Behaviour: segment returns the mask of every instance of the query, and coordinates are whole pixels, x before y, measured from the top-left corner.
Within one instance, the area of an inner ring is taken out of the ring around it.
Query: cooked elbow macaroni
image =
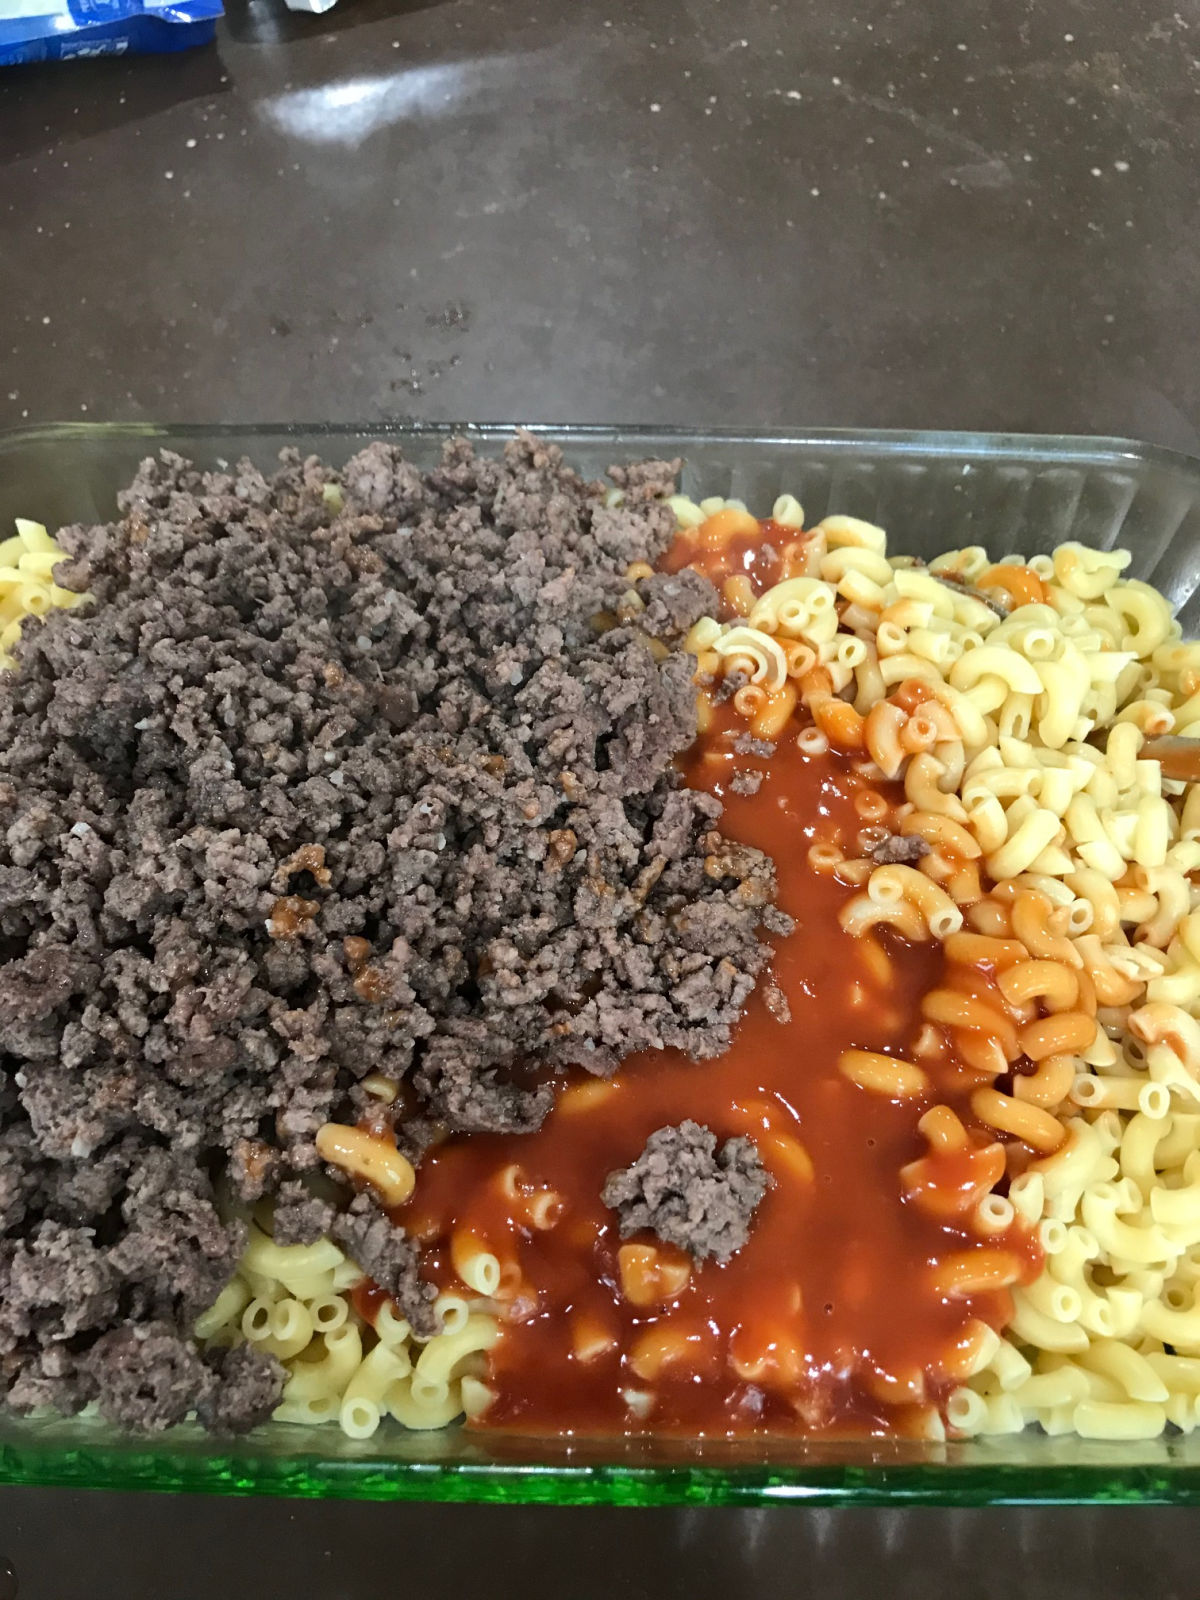
[[[427,1340],[419,1338],[387,1299],[380,1303],[369,1321],[358,1309],[350,1292],[365,1280],[363,1272],[327,1237],[311,1245],[279,1246],[254,1222],[236,1276],[194,1326],[194,1337],[206,1348],[233,1347],[247,1342],[277,1357],[288,1373],[274,1420],[306,1425],[336,1422],[350,1438],[368,1439],[387,1415],[411,1429],[441,1428],[465,1412],[479,1416],[491,1401],[481,1358],[498,1336],[499,1324],[486,1301],[443,1291],[433,1303],[440,1331]]]
[[[31,618],[40,618],[53,608],[71,609],[80,605],[88,596],[62,588],[53,579],[54,568],[68,556],[52,539],[44,525],[24,519],[16,519],[14,536],[0,542],[0,670],[10,670],[15,664],[12,651],[20,636],[24,623]]]
[[[921,1056],[949,1038],[979,1085],[970,1096],[974,1118],[1010,1142],[979,1149],[979,1185],[952,1202],[938,1196],[937,1161],[968,1138],[949,1107],[935,1107],[920,1120],[929,1152],[900,1175],[913,1201],[924,1206],[970,1206],[980,1238],[1002,1231],[1013,1212],[1039,1230],[1046,1266],[1034,1284],[1013,1291],[1014,1317],[951,1396],[945,1418],[959,1435],[1015,1432],[1030,1423],[1091,1438],[1138,1439],[1200,1422],[1200,787],[1169,778],[1141,752],[1148,738],[1171,732],[1200,738],[1200,643],[1185,642],[1163,595],[1124,574],[1130,555],[1065,543],[1050,555],[992,564],[980,547],[948,552],[923,567],[889,556],[883,530],[850,518],[826,517],[784,563],[785,577],[730,625],[705,617],[691,630],[703,702],[729,662],[733,634],[739,665],[780,659],[746,640],[752,629],[786,650],[787,676],[812,737],[847,752],[865,774],[904,783],[900,831],[930,847],[915,866],[879,866],[830,854],[828,869],[859,889],[842,910],[842,925],[864,941],[885,925],[911,939],[943,941],[949,978],[923,1002],[927,1031],[910,1062],[848,1050],[840,1070],[866,1091],[893,1097],[922,1094]],[[678,521],[707,550],[705,510],[681,501]],[[943,1263],[948,1294],[983,1270],[977,1260]],[[987,1194],[1008,1165],[1010,1201]],[[997,1251],[996,1282],[1012,1268]]]

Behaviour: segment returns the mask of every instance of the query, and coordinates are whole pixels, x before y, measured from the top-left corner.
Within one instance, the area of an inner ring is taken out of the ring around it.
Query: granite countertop
[[[278,0],[235,0],[217,47],[180,56],[9,72],[0,83],[5,248],[0,259],[0,421],[121,417],[185,421],[404,417],[1002,428],[1135,434],[1185,448],[1200,446],[1195,244],[1200,202],[1200,13],[1138,1],[826,0],[819,7],[760,0],[346,0],[324,18],[289,17]]]
[[[215,50],[9,72],[0,79],[0,426],[50,420],[537,419],[771,426],[844,425],[1109,432],[1199,451],[1200,12],[1134,1],[830,0],[815,6],[740,0],[344,0],[324,18],[289,17],[275,0],[235,0]],[[882,1563],[893,1600],[949,1584],[972,1598],[1190,1595],[1192,1513],[1111,1509],[994,1512],[626,1512],[196,1501],[0,1490],[0,1561],[17,1569],[20,1600],[207,1600],[216,1592],[338,1600],[402,1585],[434,1600],[480,1583],[504,1594],[543,1584],[571,1597],[784,1596],[811,1587],[830,1600],[874,1590]]]

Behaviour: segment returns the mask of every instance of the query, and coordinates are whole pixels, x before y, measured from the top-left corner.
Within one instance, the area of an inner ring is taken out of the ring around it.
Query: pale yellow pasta
[[[985,1433],[989,1414],[987,1400],[969,1388],[963,1387],[953,1390],[946,1403],[946,1419],[950,1426],[968,1435],[977,1435]]]
[[[376,1311],[373,1325],[377,1336],[381,1343],[393,1349],[406,1348],[412,1336],[412,1330],[408,1321],[398,1315],[391,1302],[384,1302]]]
[[[1186,1433],[1192,1433],[1200,1422],[1200,1397],[1172,1392],[1168,1397],[1164,1407],[1168,1422]]]
[[[412,1430],[434,1430],[444,1428],[463,1412],[462,1397],[457,1387],[452,1390],[448,1389],[442,1398],[426,1399],[413,1398],[412,1379],[398,1382],[389,1392],[388,1409],[391,1416],[405,1427]]]
[[[1161,1171],[1175,1167],[1182,1167],[1191,1153],[1200,1146],[1200,1113],[1189,1112],[1177,1107],[1172,1116],[1170,1125],[1156,1151],[1155,1164]]]
[[[242,1258],[243,1267],[262,1276],[276,1279],[287,1287],[294,1281],[303,1282],[326,1270],[335,1268],[346,1259],[340,1249],[327,1238],[310,1245],[279,1246],[251,1222]]]
[[[1007,1339],[1001,1339],[982,1371],[992,1376],[1002,1390],[1012,1390],[1021,1386],[1032,1373],[1031,1365],[1014,1343]]]
[[[727,668],[738,668],[746,672],[750,682],[758,684],[769,692],[782,689],[788,678],[787,659],[777,639],[753,626],[732,628],[713,642],[711,648],[726,661]]]
[[[1187,1160],[1182,1170],[1183,1182],[1177,1187],[1169,1188],[1159,1183],[1151,1187],[1148,1207],[1151,1217],[1181,1246],[1200,1243],[1200,1152],[1194,1152]]]
[[[327,1335],[336,1331],[345,1325],[350,1315],[350,1307],[348,1302],[342,1295],[326,1295],[308,1300],[308,1308],[313,1324],[314,1332]]]
[[[340,1399],[350,1379],[362,1362],[362,1337],[357,1325],[349,1323],[324,1335],[319,1344],[317,1358],[291,1362],[284,1390],[284,1400],[307,1400],[326,1395]]]
[[[428,1381],[447,1381],[454,1375],[459,1363],[472,1353],[488,1350],[498,1337],[498,1329],[494,1318],[481,1315],[469,1316],[464,1326],[457,1332],[439,1335],[426,1344],[416,1363],[415,1370],[417,1376]]]
[[[470,1374],[477,1385],[470,1394],[474,1415],[486,1409],[491,1391],[476,1379],[472,1367],[499,1335],[496,1318],[476,1309],[461,1295],[443,1291],[433,1304],[441,1331],[422,1341],[385,1299],[367,1324],[344,1294],[325,1292],[302,1301],[287,1286],[306,1277],[326,1285],[336,1274],[348,1288],[362,1279],[362,1272],[327,1239],[310,1246],[280,1247],[254,1223],[237,1275],[197,1324],[197,1337],[213,1347],[247,1341],[282,1360],[287,1373],[275,1419],[308,1427],[336,1422],[350,1438],[369,1439],[388,1414],[410,1427],[442,1427],[465,1411],[460,1378]],[[282,1270],[288,1281],[265,1274],[268,1267]]]
[[[990,875],[997,880],[1016,877],[1030,868],[1046,848],[1054,842],[1059,835],[1062,824],[1053,811],[1035,806],[1028,812],[1000,846],[987,857],[987,866]]]
[[[441,1331],[446,1334],[456,1334],[464,1329],[471,1313],[468,1301],[458,1294],[442,1291],[434,1301],[434,1311],[439,1323]]]
[[[55,608],[72,609],[91,597],[64,589],[53,581],[53,570],[67,555],[52,539],[42,524],[18,518],[15,523],[17,535],[0,542],[0,670],[10,670],[15,664],[10,652],[19,640],[23,622],[30,618],[41,618]]]
[[[447,1379],[421,1374],[415,1370],[407,1383],[408,1389],[412,1399],[417,1403],[433,1407],[440,1406],[451,1393],[451,1385]]]
[[[803,507],[793,494],[785,493],[778,497],[774,503],[771,513],[771,519],[779,525],[798,529],[803,528],[804,516]]]
[[[1044,1351],[1076,1352],[1087,1348],[1089,1341],[1088,1334],[1078,1322],[1062,1322],[1048,1316],[1029,1303],[1022,1290],[1018,1289],[1013,1292],[1014,1309],[1008,1330],[1024,1344]]]
[[[285,1287],[287,1292],[298,1299],[308,1302],[321,1299],[335,1292],[335,1273],[333,1268],[309,1274],[290,1274]]]
[[[379,1343],[365,1356],[351,1376],[343,1393],[343,1402],[358,1398],[364,1398],[377,1404],[382,1412],[391,1386],[400,1380],[409,1377],[413,1370],[413,1364],[407,1354]]]
[[[981,1397],[984,1409],[982,1418],[973,1430],[981,1436],[996,1436],[1020,1432],[1026,1423],[1020,1407],[1009,1393],[998,1393]]]
[[[383,1413],[382,1406],[375,1400],[363,1395],[343,1396],[339,1410],[339,1421],[342,1433],[353,1439],[364,1440],[371,1437],[378,1429]]]
[[[283,1298],[272,1305],[270,1315],[270,1336],[260,1344],[281,1361],[285,1361],[296,1355],[310,1344],[314,1331],[311,1315],[307,1306],[302,1301],[291,1298]]]
[[[1072,1419],[1073,1430],[1083,1438],[1103,1440],[1130,1440],[1154,1438],[1161,1434],[1167,1422],[1166,1412],[1163,1406],[1137,1402],[1107,1402],[1089,1399],[1081,1402],[1075,1407]]]
[[[1120,1212],[1132,1210],[1118,1185],[1100,1182],[1086,1190],[1081,1200],[1081,1215],[1084,1222],[1107,1254],[1120,1262],[1140,1266],[1153,1266],[1171,1261],[1178,1252],[1162,1227],[1152,1222],[1126,1222]]]
[[[1081,599],[1091,601],[1098,599],[1114,586],[1119,576],[1129,565],[1132,556],[1126,551],[1103,551],[1091,549],[1076,542],[1069,542],[1057,547],[1052,558],[1055,579],[1065,590]]]
[[[28,519],[16,518],[14,522],[17,537],[26,552],[33,554],[53,553],[57,559],[63,559],[63,553],[50,537],[46,528],[43,524]]]
[[[489,1385],[469,1373],[461,1379],[459,1388],[462,1411],[471,1420],[483,1415],[494,1402],[496,1395]]]
[[[1167,639],[1171,630],[1171,614],[1165,598],[1151,587],[1137,580],[1127,580],[1111,588],[1105,597],[1109,606],[1123,622],[1126,630],[1120,646],[1123,650],[1135,652],[1138,657],[1148,657]]]
[[[676,523],[681,529],[699,526],[705,519],[705,512],[691,497],[681,494],[675,494],[667,498],[666,502],[675,517]]]
[[[1009,1199],[1020,1216],[1028,1223],[1037,1222],[1044,1215],[1045,1199],[1045,1189],[1043,1176],[1035,1170],[1030,1170],[1012,1179],[1009,1186]]]
[[[1196,1397],[1200,1395],[1200,1358],[1176,1355],[1161,1351],[1150,1351],[1144,1358],[1152,1370],[1159,1376],[1170,1393]]]
[[[973,1229],[977,1234],[986,1237],[1006,1232],[1012,1225],[1017,1214],[1011,1202],[1006,1197],[996,1194],[989,1194],[979,1201],[972,1216]]]
[[[1089,1385],[1087,1375],[1070,1361],[1055,1369],[1034,1373],[1022,1384],[1012,1391],[1012,1397],[1025,1415],[1062,1406],[1074,1406],[1089,1396]]]
[[[1076,1105],[1086,1108],[1118,1110],[1143,1113],[1152,1118],[1163,1119],[1169,1109],[1170,1095],[1166,1086],[1142,1078],[1106,1077],[1085,1074],[1077,1077],[1071,1092],[1071,1098]]]
[[[1168,1387],[1143,1356],[1136,1352],[1130,1345],[1114,1340],[1094,1340],[1077,1359],[1081,1366],[1111,1379],[1118,1385],[1126,1398],[1137,1401],[1160,1403],[1168,1399]]]
[[[356,1286],[364,1280],[365,1275],[357,1265],[349,1259],[345,1259],[332,1269],[333,1279],[333,1291],[339,1293]]]
[[[893,580],[893,571],[884,554],[864,548],[846,546],[832,549],[818,564],[821,580],[840,588],[851,573],[867,581],[862,585],[851,582],[848,597],[862,604],[870,604],[875,597],[882,598],[883,589]]]
[[[853,547],[880,552],[885,550],[887,537],[885,531],[878,526],[850,516],[842,515],[827,515],[816,527],[815,531],[823,535],[829,548]]]
[[[1082,1299],[1078,1291],[1070,1285],[1057,1281],[1049,1271],[1043,1273],[1023,1289],[1023,1302],[1036,1313],[1057,1323],[1074,1323],[1079,1321],[1082,1308]]]
[[[758,632],[787,639],[802,639],[817,645],[833,640],[838,628],[835,591],[832,586],[814,577],[795,577],[783,581],[760,596],[749,615],[745,629],[731,630],[735,632]]]
[[[291,1423],[303,1426],[320,1426],[339,1420],[340,1400],[334,1394],[325,1394],[306,1399],[283,1399],[272,1414],[273,1421]]]
[[[193,1337],[202,1342],[212,1338],[220,1330],[240,1322],[241,1315],[252,1298],[250,1288],[241,1277],[235,1276],[221,1292],[212,1306],[198,1317],[193,1325]]]

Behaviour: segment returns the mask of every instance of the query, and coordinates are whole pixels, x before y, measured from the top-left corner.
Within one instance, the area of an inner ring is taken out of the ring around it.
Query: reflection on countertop
[[[52,417],[210,418],[507,416],[773,425],[831,424],[1039,429],[1137,434],[1190,450],[1200,445],[1200,373],[1191,357],[1200,318],[1193,274],[1200,186],[1195,49],[1187,17],[1100,0],[1076,16],[1057,9],[839,0],[817,8],[710,0],[344,0],[320,17],[289,14],[280,0],[231,0],[217,48],[177,56],[77,63],[0,75],[6,249],[0,257],[0,423]],[[446,306],[468,307],[470,330],[445,325]]]

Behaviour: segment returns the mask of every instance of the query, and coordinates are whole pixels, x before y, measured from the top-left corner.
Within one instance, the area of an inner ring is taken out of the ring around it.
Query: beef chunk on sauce
[[[711,1256],[724,1262],[746,1242],[751,1219],[770,1182],[753,1141],[743,1137],[731,1137],[718,1147],[716,1135],[708,1128],[688,1119],[678,1125],[661,1128],[651,1135],[638,1159],[630,1167],[610,1173],[602,1192],[603,1204],[618,1212],[621,1238],[646,1230],[689,1253],[697,1262]]]
[[[930,847],[926,841],[919,836],[888,835],[873,847],[869,853],[872,859],[879,865],[901,864],[910,865],[915,864],[930,852]]]

